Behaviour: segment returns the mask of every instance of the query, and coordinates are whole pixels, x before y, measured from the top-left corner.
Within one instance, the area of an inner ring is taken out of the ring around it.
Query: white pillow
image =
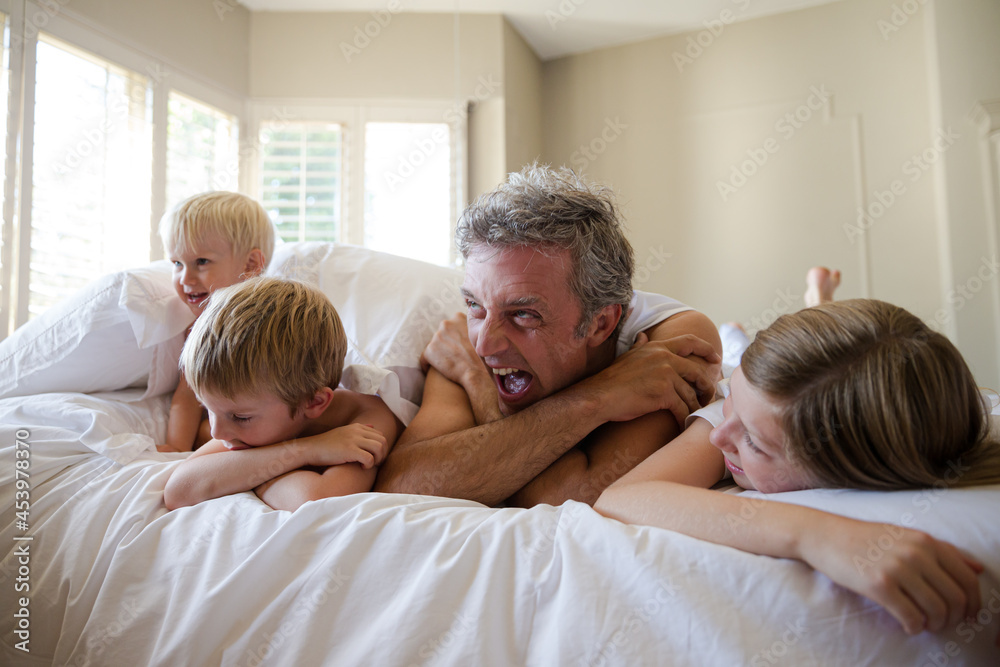
[[[341,385],[347,389],[379,396],[404,424],[408,424],[417,411],[422,395],[424,376],[419,366],[419,357],[442,321],[465,308],[460,289],[463,277],[462,271],[350,245],[305,242],[285,244],[279,247],[267,273],[317,283],[336,308],[347,333],[349,344]]]
[[[171,283],[171,265],[166,259],[145,267],[119,272],[101,278],[27,323],[0,343],[0,398],[56,392],[96,392],[146,386],[146,392],[136,393],[138,397],[153,396],[173,390],[178,380],[177,363],[185,329],[193,322],[193,313],[177,298]]]

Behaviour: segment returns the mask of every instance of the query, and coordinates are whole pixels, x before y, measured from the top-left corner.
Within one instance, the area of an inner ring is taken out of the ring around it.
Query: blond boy
[[[347,346],[345,331],[334,308],[322,291],[295,281],[266,277],[254,278],[216,292],[193,327],[182,352],[181,365],[193,392],[208,410],[213,439],[194,452],[172,473],[163,496],[168,509],[196,504],[212,498],[253,489],[262,500],[273,508],[293,511],[308,500],[371,491],[379,465],[403,428],[380,398],[338,388]]]
[[[173,264],[173,283],[178,296],[198,318],[212,292],[263,272],[272,254],[274,243],[274,229],[262,205],[247,196],[231,192],[208,192],[186,199],[161,219],[160,233],[167,256]],[[188,451],[209,439],[203,409],[188,386],[182,373],[170,407],[166,444],[158,447],[159,451]]]

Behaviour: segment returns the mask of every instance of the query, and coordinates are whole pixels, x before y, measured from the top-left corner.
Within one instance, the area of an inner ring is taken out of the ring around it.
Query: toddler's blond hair
[[[164,248],[167,253],[190,248],[201,244],[207,236],[217,235],[231,244],[233,255],[242,258],[255,248],[259,249],[264,256],[264,267],[268,264],[273,253],[275,242],[274,227],[262,205],[250,197],[234,192],[219,191],[199,194],[184,200],[163,216],[160,223],[160,233]]]

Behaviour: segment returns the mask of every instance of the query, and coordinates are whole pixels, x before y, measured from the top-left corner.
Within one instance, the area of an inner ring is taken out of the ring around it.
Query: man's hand
[[[671,365],[685,380],[695,388],[700,406],[706,406],[714,400],[718,383],[722,378],[722,358],[709,343],[690,333],[661,341],[676,356]],[[640,333],[633,347],[644,344],[645,334]]]
[[[464,386],[470,375],[481,374],[485,375],[485,368],[470,341],[468,333],[467,319],[465,313],[459,313],[454,316],[441,322],[438,329],[420,357],[421,368],[425,372],[432,366],[448,379]]]
[[[380,464],[386,456],[389,449],[386,439],[382,433],[370,425],[352,423],[298,441],[305,449],[305,455],[309,465],[320,467],[334,466],[346,463],[359,463],[366,469]]]
[[[722,360],[710,344],[692,335],[685,335],[667,340],[649,341],[645,334],[640,333],[632,349],[617,359],[608,368],[582,382],[594,383],[609,396],[603,403],[610,411],[607,421],[629,421],[651,412],[666,410],[672,413],[679,424],[683,424],[688,415],[701,407],[699,395],[714,395],[715,385],[705,367],[712,368]]]
[[[465,313],[459,313],[451,318],[443,321],[422,354],[420,360],[422,370],[426,373],[431,366],[448,380],[461,386],[468,396],[478,425],[502,418],[498,405],[498,396],[494,380],[470,341],[468,332],[467,319]]]

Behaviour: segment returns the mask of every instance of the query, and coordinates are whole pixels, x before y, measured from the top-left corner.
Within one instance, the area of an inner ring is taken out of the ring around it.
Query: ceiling
[[[830,3],[839,0],[239,0],[251,11],[281,11],[385,12],[390,5],[408,12],[448,13],[453,12],[503,14],[533,48],[540,58],[544,60],[673,33],[706,29],[712,26]]]

